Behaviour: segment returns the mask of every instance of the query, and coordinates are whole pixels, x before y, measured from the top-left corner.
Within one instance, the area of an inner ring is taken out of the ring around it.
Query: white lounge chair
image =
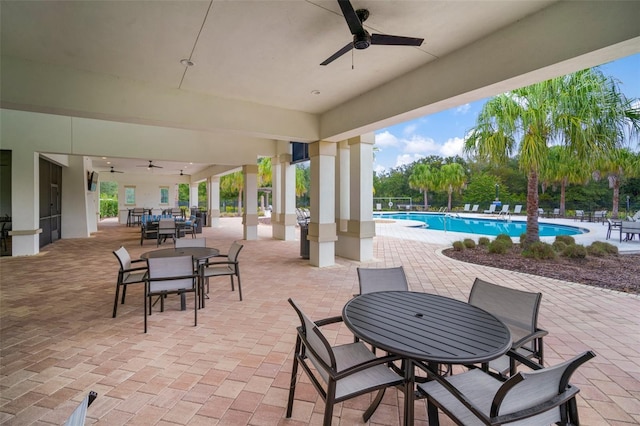
[[[513,214],[521,214],[522,209],[522,205],[515,205],[514,209]]]
[[[465,204],[463,210],[463,212],[470,212],[471,206],[470,204]]]
[[[506,215],[510,214],[509,209],[509,205],[505,204],[506,205],[503,205],[499,213],[498,211],[498,216]]]
[[[489,208],[488,210],[484,210],[484,213],[487,214],[491,214],[495,213],[496,205],[492,203]]]
[[[479,205],[478,204],[474,204],[471,210],[472,213],[477,213],[479,208]]]

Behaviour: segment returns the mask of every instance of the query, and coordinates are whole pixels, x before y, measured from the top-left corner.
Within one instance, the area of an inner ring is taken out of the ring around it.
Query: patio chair
[[[119,249],[112,252],[118,260],[120,267],[118,274],[113,310],[112,318],[116,317],[117,308],[120,289],[122,286],[122,298],[121,303],[124,304],[125,300],[127,285],[131,284],[144,283],[147,275],[147,265],[146,260],[142,259],[131,260],[131,258],[127,250],[122,245]]]
[[[552,214],[552,215],[554,218],[558,218],[560,215],[560,209],[558,208],[554,208]]]
[[[384,268],[364,268],[358,267],[357,270],[360,292],[362,294],[384,291],[408,291],[408,284],[403,266],[398,267]]]
[[[149,270],[146,278],[145,293],[144,332],[147,333],[147,316],[151,315],[153,306],[152,299],[154,296],[158,296],[161,304],[161,312],[164,311],[164,300],[166,295],[171,294],[181,294],[189,292],[194,292],[194,326],[197,326],[197,313],[199,305],[198,286],[198,274],[194,270],[192,256],[175,256],[177,257],[155,258],[150,258],[147,260]],[[148,300],[148,310],[146,305]]]
[[[631,220],[634,221],[640,221],[640,210],[638,211],[632,216]]]
[[[538,217],[543,217],[544,215],[544,209],[542,208],[538,208]]]
[[[67,419],[63,426],[83,426],[85,423],[87,411],[88,408],[93,402],[97,397],[97,393],[94,391],[90,391],[87,395],[76,408]]]
[[[576,222],[579,218],[581,222],[584,218],[584,210],[576,210],[574,219]]]
[[[514,209],[513,214],[521,214],[522,209],[522,205],[515,205]]]
[[[378,391],[378,395],[362,417],[367,422],[381,401],[386,388],[403,384],[404,378],[391,370],[387,365],[400,357],[393,355],[378,358],[361,342],[331,346],[321,331],[319,327],[343,321],[341,316],[329,318],[314,322],[308,318],[292,299],[287,299],[298,315],[301,324],[297,329],[297,334],[286,415],[287,418],[291,418],[297,378],[298,366],[307,374],[312,384],[325,402],[323,426],[331,425],[334,405],[341,402],[363,394]]]
[[[514,289],[490,283],[476,277],[469,296],[468,303],[483,309],[500,319],[510,330],[513,342],[512,349],[525,358],[535,360],[539,365],[543,365],[544,360],[543,343],[543,337],[549,333],[545,330],[538,328],[537,321],[542,294]],[[503,376],[516,374],[516,362],[513,357],[504,356],[489,362],[488,368]]]
[[[470,212],[471,206],[470,204],[465,204],[463,208],[463,212]]]
[[[226,257],[226,260],[214,261],[209,260],[206,264],[202,265],[202,276],[205,280],[207,287],[207,294],[209,290],[209,280],[211,277],[226,276],[230,276],[231,284],[231,290],[235,292],[234,285],[234,275],[237,279],[239,298],[242,302],[242,296],[240,274],[238,256],[243,246],[236,241],[234,241],[230,247],[227,255],[221,255],[216,258]]]
[[[479,208],[479,205],[478,204],[474,204],[471,210],[472,213],[477,213]]]
[[[181,230],[184,234],[185,238],[187,234],[191,234],[192,238],[195,239],[196,237],[196,233],[197,229],[200,219],[199,217],[192,216],[189,220],[184,222],[184,225]]]
[[[507,204],[504,204],[501,209],[498,213],[498,216],[505,216],[509,214],[510,214],[509,207],[511,207]]]
[[[176,238],[176,224],[173,218],[168,219],[164,218],[159,220],[158,224],[157,237],[157,247],[161,242],[166,241],[167,237],[171,237],[175,244]]]
[[[608,226],[606,237],[607,240],[610,239],[612,230],[619,229],[620,229],[622,225],[622,221],[618,221],[614,222],[610,219],[607,218]]]
[[[462,425],[507,425],[512,423],[520,425],[547,425],[551,424],[578,425],[579,421],[576,399],[579,389],[569,383],[571,376],[578,367],[596,355],[591,351],[587,351],[567,361],[548,368],[542,368],[532,363],[533,372],[520,372],[504,381],[477,369],[444,378],[430,372],[428,374],[433,380],[418,385],[418,392],[427,399],[432,406],[441,410],[456,423]],[[437,409],[428,409],[429,421],[436,423],[438,413]]]
[[[487,214],[491,214],[495,213],[496,206],[497,205],[492,203],[489,208],[488,210],[484,210],[484,213]]]
[[[157,240],[158,236],[157,231],[158,233],[158,223],[152,221],[142,222],[141,228],[141,232],[140,245],[143,245],[145,239],[152,239]]]

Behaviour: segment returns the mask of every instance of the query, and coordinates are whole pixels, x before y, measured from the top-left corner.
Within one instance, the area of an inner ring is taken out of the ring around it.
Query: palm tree
[[[465,151],[496,163],[501,163],[517,153],[520,168],[527,176],[527,229],[524,244],[529,244],[539,241],[538,214],[538,187],[539,179],[548,166],[548,151],[551,144],[559,144],[567,147],[576,158],[583,160],[603,154],[622,143],[620,136],[629,123],[627,119],[634,117],[634,111],[617,88],[614,81],[607,78],[597,69],[588,69],[576,73],[535,84],[492,98],[484,106],[473,129],[465,142]],[[621,108],[629,111],[622,113]]]
[[[427,164],[417,164],[413,167],[413,171],[409,177],[409,186],[413,189],[417,189],[424,194],[424,209],[428,210],[428,190],[434,187],[436,183],[436,175]]]
[[[308,175],[307,171],[308,169],[302,166],[296,165],[296,180],[295,189],[296,197],[301,197],[305,195],[308,191]]]
[[[440,189],[446,190],[448,194],[448,211],[451,211],[452,205],[452,194],[454,190],[461,190],[465,184],[466,176],[464,168],[459,163],[452,163],[443,165],[439,173],[439,185]]]
[[[270,157],[263,157],[258,160],[258,188],[268,188],[272,186],[272,163]],[[262,210],[266,210],[265,201],[265,196],[264,191],[260,198],[260,202]]]
[[[637,154],[626,148],[621,148],[609,152],[607,156],[600,158],[596,165],[598,174],[604,174],[608,175],[610,187],[613,189],[612,218],[617,219],[619,214],[619,200],[621,180],[624,178],[640,177],[640,154]]]
[[[238,171],[222,177],[220,181],[221,190],[234,194],[238,193],[238,213],[242,213],[242,200],[244,181],[244,176],[242,172]]]
[[[566,146],[554,146],[549,149],[548,154],[547,168],[543,171],[542,181],[546,184],[560,184],[560,198],[559,209],[561,217],[565,215],[566,197],[566,185],[583,183],[587,182],[591,174],[589,165],[570,153]]]

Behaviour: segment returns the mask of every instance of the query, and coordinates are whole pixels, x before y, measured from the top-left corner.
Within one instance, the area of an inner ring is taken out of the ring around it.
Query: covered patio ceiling
[[[3,108],[46,113],[202,133],[202,146],[234,146],[233,150],[194,150],[166,168],[175,173],[186,161],[208,166],[236,167],[244,163],[234,154],[242,150],[256,156],[274,154],[274,141],[338,141],[548,78],[640,52],[640,7],[637,2],[617,1],[393,1],[353,0],[353,9],[366,8],[371,13],[364,25],[369,32],[425,38],[420,47],[374,45],[364,50],[353,50],[326,66],[319,64],[348,43],[352,37],[337,0],[290,1],[215,1],[77,1],[1,1],[1,99]],[[176,161],[158,145],[152,156],[140,154],[134,140],[125,147],[101,142],[60,153],[94,156],[97,167],[108,169],[101,156],[120,158],[117,168],[139,173],[139,161]],[[192,67],[181,64],[182,59],[193,62]]]

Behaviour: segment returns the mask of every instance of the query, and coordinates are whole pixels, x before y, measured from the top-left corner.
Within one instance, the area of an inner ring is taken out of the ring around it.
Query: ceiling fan
[[[150,161],[149,159],[149,164],[147,165],[139,165],[136,167],[146,167],[147,169],[158,168],[163,168],[162,166],[158,166],[153,164],[151,159]]]
[[[359,50],[368,48],[371,45],[386,45],[409,46],[420,46],[424,40],[423,38],[418,38],[399,36],[380,34],[370,34],[363,26],[363,22],[369,17],[369,11],[365,9],[354,10],[349,0],[337,0],[345,18],[354,40],[346,45],[319,65],[327,65],[354,48]]]
[[[112,166],[109,168],[111,169],[104,172],[115,173],[124,173],[123,171],[119,171],[114,169],[114,166]]]

